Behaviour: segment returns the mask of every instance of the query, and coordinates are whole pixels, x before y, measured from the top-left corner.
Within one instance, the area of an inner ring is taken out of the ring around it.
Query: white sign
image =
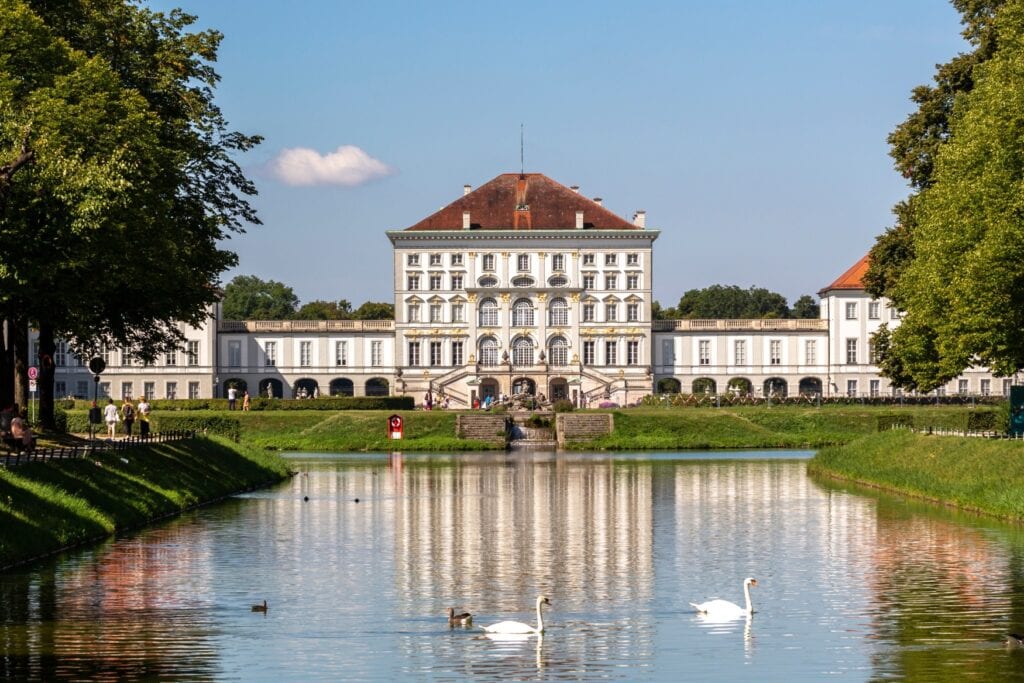
[[[30,392],[36,392],[37,390],[37,381],[34,379],[30,379],[29,384],[29,388]]]

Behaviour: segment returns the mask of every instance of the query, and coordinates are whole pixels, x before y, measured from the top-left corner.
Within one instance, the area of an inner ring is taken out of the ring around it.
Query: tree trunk
[[[40,360],[38,381],[39,393],[39,417],[40,425],[46,429],[54,429],[56,425],[54,411],[54,389],[55,367],[54,356],[56,347],[52,323],[42,322],[39,329],[39,356]]]
[[[14,318],[9,321],[10,327],[10,339],[13,353],[14,369],[13,375],[14,387],[14,400],[19,406],[27,408],[29,403],[29,396],[27,371],[29,364],[28,324],[24,319]]]
[[[14,401],[14,372],[13,347],[10,332],[11,326],[10,321],[5,318],[0,321],[0,410],[10,406]]]

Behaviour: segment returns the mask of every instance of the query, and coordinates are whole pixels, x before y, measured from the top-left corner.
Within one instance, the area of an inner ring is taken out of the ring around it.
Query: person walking
[[[242,409],[244,411],[249,411],[251,407],[251,401],[250,396],[247,390],[243,392]]]
[[[146,438],[149,436],[150,428],[150,417],[151,407],[146,398],[144,396],[140,401],[137,407],[138,418],[140,425],[140,438]]]
[[[235,410],[236,406],[237,394],[237,390],[234,386],[230,386],[227,391],[228,407],[229,410]]]
[[[106,423],[108,431],[108,437],[113,438],[116,434],[116,425],[119,419],[118,410],[112,398],[108,398],[108,402],[104,409],[104,419]]]
[[[135,420],[135,409],[129,398],[125,398],[121,407],[121,418],[124,423],[125,434],[130,437],[132,434],[132,427]]]

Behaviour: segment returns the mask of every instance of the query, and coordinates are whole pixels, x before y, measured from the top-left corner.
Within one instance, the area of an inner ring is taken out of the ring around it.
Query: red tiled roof
[[[576,229],[576,211],[583,211],[584,226],[588,229],[635,230],[641,229],[591,200],[539,173],[521,174],[502,174],[407,229],[411,231],[420,230],[463,230],[463,213],[469,211],[472,230]]]
[[[867,254],[840,276],[833,283],[820,290],[820,294],[832,290],[855,290],[864,289],[863,278],[868,268],[869,262],[869,254]]]

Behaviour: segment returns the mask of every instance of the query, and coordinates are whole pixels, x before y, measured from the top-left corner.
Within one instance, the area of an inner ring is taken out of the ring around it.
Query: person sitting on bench
[[[11,420],[11,437],[17,443],[14,447],[26,451],[30,451],[34,449],[35,445],[35,438],[27,423],[27,415],[24,410],[19,415]]]

